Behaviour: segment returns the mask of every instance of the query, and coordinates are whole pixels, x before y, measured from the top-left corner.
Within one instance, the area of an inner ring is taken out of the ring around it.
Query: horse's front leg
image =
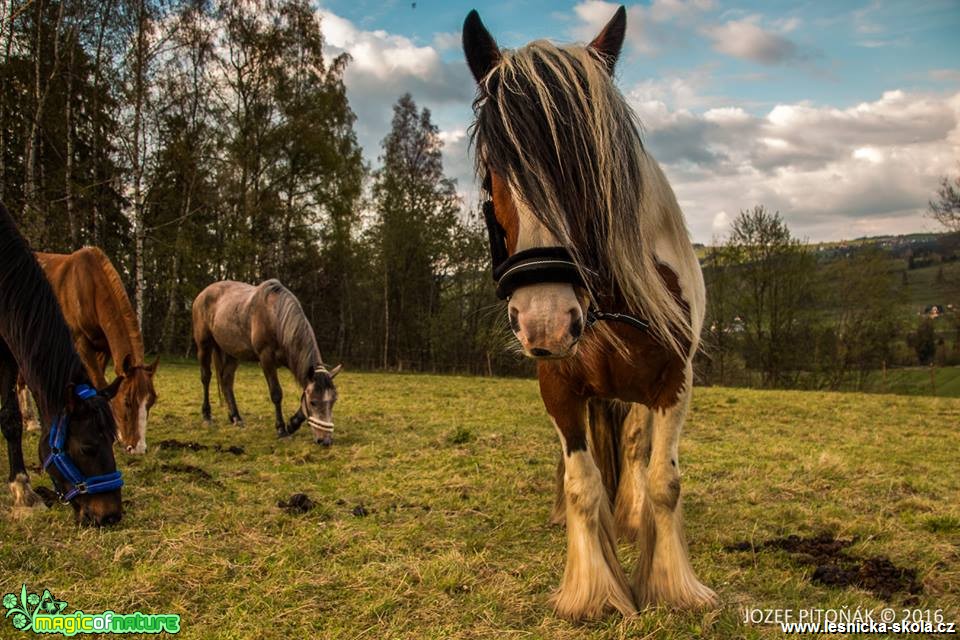
[[[561,380],[541,374],[541,392],[547,409],[559,433],[564,457],[564,489],[568,552],[562,583],[551,599],[558,616],[574,620],[599,617],[613,608],[629,616],[636,612],[634,600],[617,555],[615,530],[608,497],[598,468],[588,448],[587,439],[587,399],[571,395]]]
[[[89,375],[93,384],[96,389],[104,389],[108,384],[105,376],[106,364],[106,359],[101,366],[100,357],[106,358],[98,352],[90,341],[83,337],[79,337],[75,342],[75,346],[83,364]]]
[[[7,366],[0,365],[0,423],[0,427],[7,444],[9,468],[9,485],[13,498],[13,505],[15,512],[23,508],[44,507],[43,501],[32,489],[25,466],[22,448],[22,416],[20,412],[16,388],[16,371]]]
[[[671,407],[653,410],[650,457],[647,473],[646,491],[652,508],[656,530],[652,559],[648,563],[642,556],[633,577],[635,591],[641,603],[652,604],[662,603],[681,608],[697,608],[716,604],[716,594],[698,580],[690,563],[683,528],[680,492],[680,477],[678,451],[679,436],[690,402],[692,387],[692,369],[688,363],[684,390],[678,401]]]
[[[40,431],[41,428],[36,407],[31,393],[25,382],[18,376],[16,384],[18,401],[23,420],[24,427],[26,431]]]
[[[271,400],[274,405],[275,411],[275,427],[278,437],[284,437],[288,435],[281,407],[283,395],[282,387],[278,379],[276,365],[272,359],[264,355],[260,360],[260,364],[267,382]]]

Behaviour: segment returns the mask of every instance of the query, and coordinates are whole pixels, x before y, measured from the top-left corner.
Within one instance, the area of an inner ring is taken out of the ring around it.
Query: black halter
[[[568,249],[561,246],[531,248],[509,255],[507,247],[505,230],[496,218],[494,204],[491,198],[483,202],[483,211],[488,233],[496,292],[499,299],[508,300],[515,290],[527,285],[545,283],[565,283],[586,288],[581,269],[575,262]],[[587,327],[598,321],[622,322],[640,330],[648,330],[649,324],[644,320],[623,313],[606,313],[596,308],[593,300],[587,314]],[[484,182],[485,192],[492,193],[492,185],[489,174]]]

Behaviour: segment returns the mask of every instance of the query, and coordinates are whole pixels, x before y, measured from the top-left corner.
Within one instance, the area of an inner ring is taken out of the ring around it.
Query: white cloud
[[[914,231],[934,226],[923,213],[941,175],[956,173],[956,158],[960,156],[960,93],[947,96],[897,91],[845,109],[802,103],[776,105],[765,114],[753,115],[738,107],[713,108],[698,114],[688,109],[672,109],[658,101],[630,101],[646,120],[645,146],[662,163],[685,209],[694,237],[704,241],[716,234],[733,213],[760,203],[782,212],[795,234],[816,239],[851,237],[872,233]]]
[[[738,58],[769,65],[782,63],[801,57],[800,49],[794,42],[782,35],[762,28],[759,24],[759,16],[753,15],[737,20],[732,20],[719,25],[704,27],[703,33],[713,40],[714,49],[722,53]],[[796,26],[792,21],[781,25],[784,31],[788,31]]]
[[[377,157],[380,142],[389,130],[393,105],[402,94],[410,92],[419,107],[427,107],[434,113],[434,122],[446,127],[447,122],[440,122],[441,112],[452,111],[462,114],[459,119],[464,120],[469,111],[475,88],[465,62],[458,60],[449,63],[441,58],[437,48],[449,45],[452,34],[436,34],[433,45],[421,46],[406,37],[381,30],[363,30],[350,21],[324,9],[319,9],[328,54],[348,53],[353,58],[347,66],[344,78],[351,106],[357,115],[358,138],[369,160]]]
[[[627,8],[627,32],[625,38],[625,48],[641,53],[650,54],[660,50],[668,42],[675,42],[679,39],[678,28],[689,26],[697,21],[702,14],[714,8],[717,4],[712,0],[654,0],[650,5],[634,4]],[[598,34],[615,13],[620,3],[601,0],[584,0],[573,7],[578,22],[570,31],[571,35],[579,41],[588,42]]]
[[[466,136],[466,130],[462,128],[458,128],[450,130],[441,130],[438,134],[439,139],[445,144],[456,144],[463,140]]]
[[[443,32],[434,34],[433,41],[433,46],[438,50],[443,50],[458,49],[461,45],[461,34],[458,32]]]
[[[720,211],[713,217],[712,226],[713,235],[722,235],[727,231],[730,221],[730,219],[726,211]]]

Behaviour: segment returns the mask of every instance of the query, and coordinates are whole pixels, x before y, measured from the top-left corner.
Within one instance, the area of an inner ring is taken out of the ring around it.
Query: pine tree
[[[442,143],[428,109],[419,110],[410,95],[406,94],[395,104],[391,130],[382,143],[382,167],[374,175],[373,198],[378,217],[375,227],[382,276],[383,326],[382,364],[385,368],[392,363],[403,369],[405,359],[420,367],[437,362],[431,328],[438,311],[442,279],[450,266],[449,246],[455,229],[459,204],[454,183],[443,175],[441,151]]]

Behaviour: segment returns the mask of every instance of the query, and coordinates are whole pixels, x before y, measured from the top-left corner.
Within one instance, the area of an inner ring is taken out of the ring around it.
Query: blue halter
[[[123,484],[120,470],[106,474],[89,477],[84,476],[72,461],[64,447],[67,437],[68,417],[63,413],[53,423],[48,440],[51,451],[42,465],[45,472],[50,465],[54,465],[71,487],[65,494],[61,489],[55,478],[51,477],[58,494],[63,502],[68,502],[80,494],[92,494],[110,492],[121,488]],[[88,385],[80,384],[75,387],[74,392],[77,397],[85,400],[97,396],[97,391]]]

